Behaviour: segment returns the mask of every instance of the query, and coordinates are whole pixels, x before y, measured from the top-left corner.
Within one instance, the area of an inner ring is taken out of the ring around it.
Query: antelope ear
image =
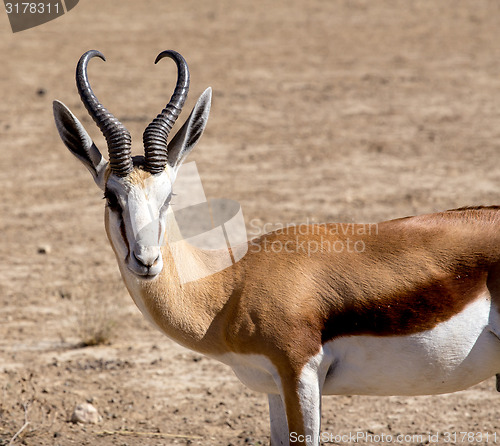
[[[207,123],[211,105],[212,90],[209,86],[201,95],[187,120],[168,145],[167,151],[168,155],[168,162],[172,168],[176,171],[194,147],[200,138],[204,130]]]
[[[82,162],[92,175],[96,184],[104,191],[105,185],[105,171],[108,164],[80,122],[62,102],[53,101],[53,109],[55,122],[61,139],[73,155]]]

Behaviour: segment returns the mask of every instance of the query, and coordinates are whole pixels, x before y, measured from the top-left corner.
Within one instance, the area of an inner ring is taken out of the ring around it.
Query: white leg
[[[289,446],[289,433],[285,407],[282,398],[279,394],[268,394],[271,430],[271,446]]]
[[[283,393],[281,401],[284,401],[288,430],[286,434],[282,434],[284,423],[280,422],[280,439],[286,435],[286,442],[276,443],[279,445],[283,444],[293,446],[318,446],[320,437],[321,401],[321,395],[319,381],[316,368],[312,367],[308,364],[303,369],[298,379],[292,377],[282,379],[283,389]]]
[[[304,423],[305,438],[307,446],[318,446],[319,442],[321,425],[321,387],[318,378],[318,370],[314,367],[310,367],[309,364],[304,367],[299,381],[298,392]]]
[[[304,366],[298,375],[291,367],[284,370],[275,380],[281,394],[268,394],[271,424],[271,446],[294,446],[298,445],[311,446],[318,446],[320,438],[321,410],[321,399],[322,389],[329,365],[324,360],[323,351],[314,356]]]

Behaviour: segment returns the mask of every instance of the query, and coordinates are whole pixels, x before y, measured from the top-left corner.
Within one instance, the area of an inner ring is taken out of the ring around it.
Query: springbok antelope
[[[268,393],[272,445],[318,444],[320,433],[320,403],[322,394],[412,395],[445,393],[464,389],[500,372],[500,212],[498,207],[467,208],[383,222],[376,225],[310,225],[286,227],[250,241],[247,255],[231,266],[200,279],[184,283],[178,277],[182,269],[205,269],[218,260],[218,251],[207,252],[186,243],[159,243],[163,235],[179,231],[169,205],[178,169],[198,141],[207,122],[211,101],[211,88],[202,93],[187,120],[170,143],[166,139],[185,102],[189,85],[189,70],[183,57],[172,50],[160,53],[156,61],[168,56],[177,63],[178,81],[169,103],[144,131],[145,157],[131,157],[131,134],[99,103],[88,82],[87,66],[91,57],[105,57],[97,51],[89,51],[80,58],[76,73],[77,88],[85,106],[107,140],[109,161],[105,160],[77,118],[60,102],[54,102],[54,114],[59,133],[66,146],[87,168],[106,197],[105,227],[125,284],[137,307],[158,329],[182,345],[228,364],[243,383],[255,391]],[[153,226],[156,240],[144,238],[134,227]]]

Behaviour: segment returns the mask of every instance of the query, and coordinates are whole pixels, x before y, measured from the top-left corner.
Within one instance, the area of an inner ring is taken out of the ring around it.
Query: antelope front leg
[[[271,446],[289,446],[289,433],[285,407],[281,395],[277,394],[268,394],[269,409],[270,415],[271,439]]]
[[[286,416],[288,427],[287,438],[283,439],[284,424],[281,420],[281,427],[271,427],[271,443],[273,446],[282,444],[293,446],[297,445],[314,446],[318,446],[320,437],[321,407],[321,388],[316,370],[307,366],[302,371],[300,377],[296,379],[283,380],[283,395],[279,402],[284,401]],[[270,409],[272,404],[277,409],[278,404],[275,398],[270,399]],[[273,434],[280,435],[275,443]],[[278,418],[283,416],[276,413],[276,422],[278,422]]]

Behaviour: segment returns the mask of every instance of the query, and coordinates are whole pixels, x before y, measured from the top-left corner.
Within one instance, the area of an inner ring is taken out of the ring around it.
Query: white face
[[[108,235],[118,257],[118,261],[139,279],[148,280],[154,279],[162,271],[163,265],[161,247],[164,243],[165,226],[166,216],[171,198],[174,173],[167,164],[166,170],[159,174],[152,175],[137,169],[124,179],[111,174],[107,182],[105,190],[105,196],[107,204],[107,217]]]

